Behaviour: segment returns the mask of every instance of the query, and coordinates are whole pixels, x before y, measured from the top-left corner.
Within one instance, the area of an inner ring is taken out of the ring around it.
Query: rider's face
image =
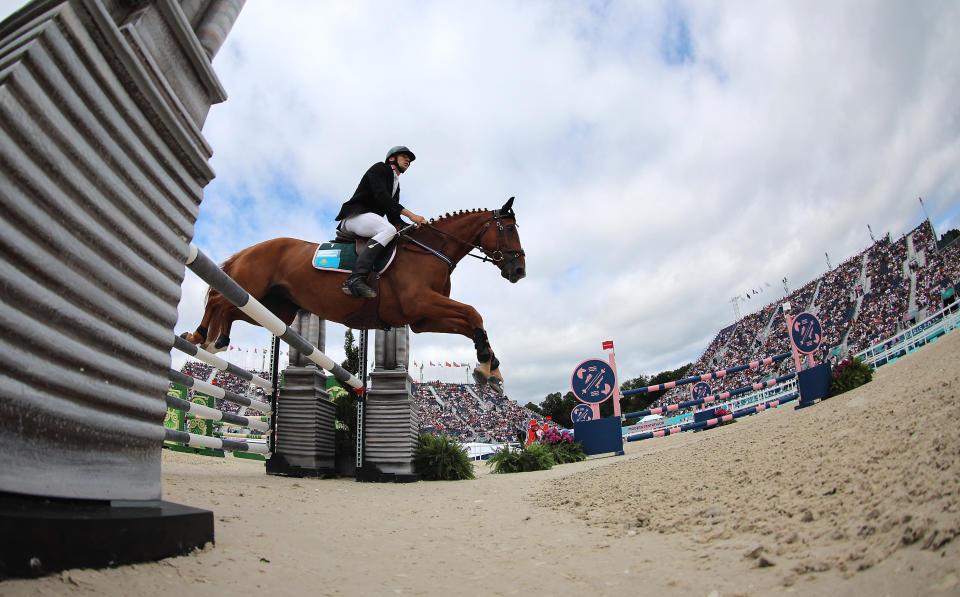
[[[400,173],[404,173],[411,163],[410,156],[404,153],[401,153],[396,156],[396,162]]]

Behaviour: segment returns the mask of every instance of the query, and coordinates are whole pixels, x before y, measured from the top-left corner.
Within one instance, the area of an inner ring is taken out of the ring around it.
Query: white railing
[[[854,355],[876,368],[895,360],[932,341],[960,326],[960,304],[955,302],[916,325],[878,343]]]

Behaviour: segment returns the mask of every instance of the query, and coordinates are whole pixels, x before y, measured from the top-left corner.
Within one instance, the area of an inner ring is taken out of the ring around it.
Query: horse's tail
[[[231,272],[237,259],[242,255],[243,251],[241,251],[236,253],[224,261],[219,267],[229,276],[233,277]]]

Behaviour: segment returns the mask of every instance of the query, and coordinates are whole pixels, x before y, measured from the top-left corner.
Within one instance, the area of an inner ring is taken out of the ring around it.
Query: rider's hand
[[[427,220],[423,217],[417,214],[411,214],[409,217],[412,222],[418,227],[423,224],[427,224]]]

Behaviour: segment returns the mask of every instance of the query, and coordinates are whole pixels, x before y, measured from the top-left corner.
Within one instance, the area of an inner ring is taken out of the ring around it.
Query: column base
[[[70,568],[97,568],[157,560],[167,557],[183,555],[214,541],[213,512],[160,500],[140,501],[120,501],[78,500],[0,493],[0,534],[4,539],[0,544],[0,579],[15,577],[35,577]]]
[[[407,473],[387,472],[380,470],[380,468],[373,464],[368,463],[356,470],[356,481],[361,482],[390,483],[408,483],[420,481],[420,475],[416,473]]]

